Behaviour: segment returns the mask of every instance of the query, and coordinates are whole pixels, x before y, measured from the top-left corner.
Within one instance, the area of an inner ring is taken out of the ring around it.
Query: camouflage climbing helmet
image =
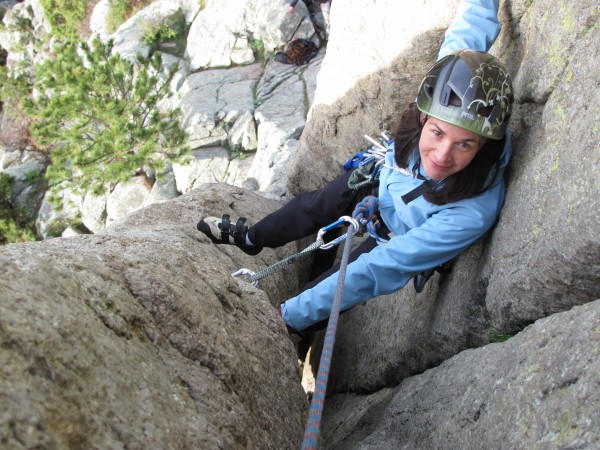
[[[512,109],[513,93],[511,76],[505,66],[496,58],[488,53],[470,50],[461,50],[444,57],[433,66],[422,81],[417,98],[417,107],[423,113],[485,137],[493,139],[500,139],[504,136]]]

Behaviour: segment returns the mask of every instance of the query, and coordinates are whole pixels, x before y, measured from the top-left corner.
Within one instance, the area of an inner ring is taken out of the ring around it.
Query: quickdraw
[[[336,221],[320,229],[317,234],[315,242],[300,252],[290,256],[258,272],[254,272],[246,268],[242,268],[232,274],[232,276],[245,276],[252,285],[256,286],[260,280],[292,264],[310,253],[319,249],[329,249],[337,245],[343,241],[348,237],[348,232],[342,235],[329,242],[325,243],[323,237],[329,231],[345,224],[352,225],[351,235],[359,233],[362,224],[355,219],[349,216],[342,216]]]

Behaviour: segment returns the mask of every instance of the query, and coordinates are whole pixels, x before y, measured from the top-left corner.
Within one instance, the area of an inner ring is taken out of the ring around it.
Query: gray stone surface
[[[37,243],[9,245],[0,248],[0,427],[0,441],[2,448],[299,448],[307,407],[294,351],[284,326],[268,296],[241,279],[230,277],[230,273],[241,265],[273,263],[278,255],[269,249],[253,260],[236,248],[218,248],[194,228],[198,219],[214,208],[237,215],[241,211],[251,211],[251,219],[276,207],[276,202],[225,185],[199,190],[170,202],[140,210],[100,234],[53,239]],[[283,296],[292,288],[281,273],[264,285],[274,296]]]
[[[498,329],[512,330],[539,318],[597,298],[600,291],[600,229],[597,213],[600,208],[600,153],[598,145],[600,112],[595,106],[600,100],[594,68],[600,62],[600,34],[597,2],[586,1],[565,5],[561,14],[549,14],[546,3],[536,1],[530,4],[516,2],[508,12],[519,18],[504,35],[502,55],[509,60],[522,52],[521,61],[514,61],[519,108],[513,120],[515,154],[508,182],[508,191],[504,209],[487,253],[482,279],[487,281],[485,304],[490,316],[490,323]],[[509,41],[511,31],[528,36],[525,40]]]
[[[323,449],[504,449],[509,448],[590,449],[600,447],[600,387],[598,383],[600,338],[600,300],[540,320],[506,342],[463,352],[421,375],[406,379],[396,388],[382,390],[370,396],[341,394],[326,401],[323,430]]]
[[[308,12],[303,3],[298,4],[298,11],[293,14],[287,14],[287,2],[267,0],[230,0],[226,2],[212,1],[206,2],[206,6],[192,23],[187,39],[186,56],[189,60],[192,70],[211,68],[227,67],[233,64],[250,64],[255,60],[248,36],[260,41],[266,51],[271,52],[276,48],[281,47],[295,37],[313,38],[315,31],[311,21],[306,19]]]

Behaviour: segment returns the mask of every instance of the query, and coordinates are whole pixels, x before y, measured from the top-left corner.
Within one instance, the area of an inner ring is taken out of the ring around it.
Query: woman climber
[[[249,228],[242,217],[234,225],[226,214],[222,218],[206,217],[198,223],[198,228],[216,243],[234,244],[247,253],[255,256],[264,247],[274,248],[310,235],[344,215],[351,215],[377,223],[376,236],[367,238],[352,254],[346,272],[341,310],[347,310],[374,297],[397,291],[418,274],[444,264],[482,237],[496,221],[504,199],[503,173],[509,161],[511,150],[507,128],[513,101],[511,78],[503,64],[487,52],[499,33],[498,0],[465,0],[461,12],[447,30],[438,61],[424,77],[415,101],[405,110],[379,167],[378,185],[372,196],[373,187],[355,190],[347,186],[353,172],[348,171],[319,190],[300,194],[281,208]],[[282,303],[280,313],[291,332],[301,331],[320,323],[328,318],[338,282],[334,267],[308,284],[300,294]]]

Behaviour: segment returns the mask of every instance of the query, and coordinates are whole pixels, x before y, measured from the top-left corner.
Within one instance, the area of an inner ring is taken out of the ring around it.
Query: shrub
[[[26,100],[26,110],[33,120],[31,130],[39,145],[50,148],[50,164],[45,175],[51,189],[59,185],[80,194],[90,191],[97,195],[111,189],[117,183],[135,175],[149,172],[161,174],[167,161],[184,162],[189,151],[186,134],[179,125],[179,109],[160,112],[158,103],[171,95],[170,84],[177,68],[175,64],[165,74],[159,52],[148,58],[139,57],[136,65],[117,54],[112,54],[112,41],[105,43],[96,38],[91,45],[66,43],[55,49],[56,58],[36,66],[36,95]]]
[[[265,50],[264,43],[261,37],[260,39],[249,39],[249,45],[252,50],[254,54],[255,58],[257,58],[264,67],[265,63]]]
[[[153,2],[150,0],[109,0],[109,9],[107,17],[107,30],[112,33],[117,30],[120,25],[124,23],[127,19],[146,6]]]
[[[0,173],[0,245],[19,242],[32,241],[36,239],[34,231],[34,220],[20,208],[15,207],[11,199],[13,179],[4,173]]]
[[[22,100],[30,95],[32,89],[31,80],[27,75],[23,74],[16,75],[5,66],[0,66],[0,109],[5,111],[2,127],[0,127],[0,145],[10,147],[24,148],[27,145],[32,144],[29,129],[30,120],[24,112],[22,105]]]
[[[66,39],[72,41],[78,41],[80,34],[81,24],[86,15],[86,11],[90,0],[40,0],[46,18],[49,22],[51,26],[51,33],[58,39]]]
[[[182,52],[185,48],[186,23],[184,13],[180,10],[175,14],[158,24],[152,23],[145,24],[144,43],[148,45],[154,50],[159,49],[163,43],[171,43],[175,44],[170,53],[177,53]]]

